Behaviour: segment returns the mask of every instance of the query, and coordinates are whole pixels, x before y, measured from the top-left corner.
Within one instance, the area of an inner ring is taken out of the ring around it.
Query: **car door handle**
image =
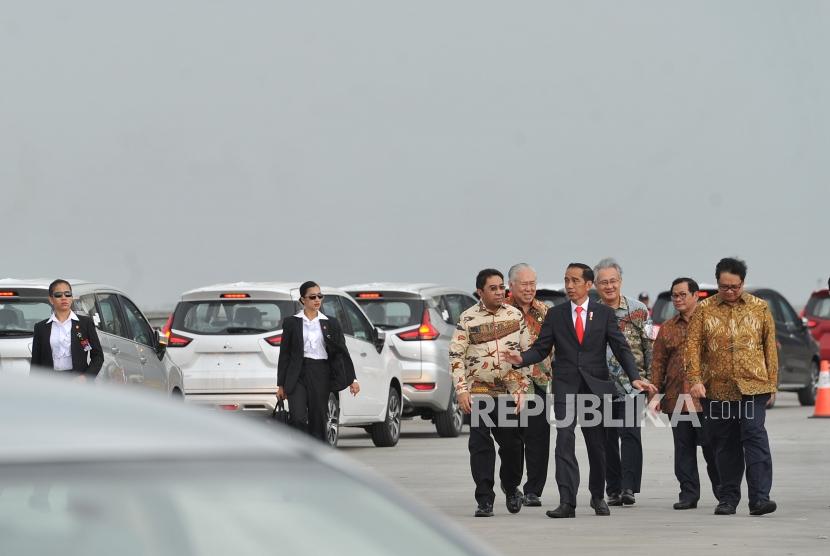
[[[147,360],[147,357],[143,356],[141,356],[140,358],[139,356],[139,360],[142,364],[146,364]]]
[[[361,352],[360,355],[362,357],[366,357],[367,355],[367,353],[365,352]]]
[[[111,353],[116,354],[118,354],[120,351],[118,347],[112,347],[111,349]]]

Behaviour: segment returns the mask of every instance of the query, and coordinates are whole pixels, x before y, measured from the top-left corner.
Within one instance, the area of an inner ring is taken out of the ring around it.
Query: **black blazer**
[[[304,355],[303,319],[295,315],[284,319],[278,366],[277,384],[285,389],[287,395],[292,393],[296,387],[302,367]],[[345,338],[339,323],[335,318],[329,317],[325,319],[320,319],[320,323],[332,376],[331,385],[331,390],[336,393],[346,388],[356,379],[354,366],[346,345]]]
[[[531,347],[522,354],[523,366],[541,362],[554,348],[553,369],[553,389],[555,396],[579,393],[580,378],[584,379],[591,392],[597,395],[616,393],[607,364],[606,352],[609,345],[631,381],[640,379],[634,358],[626,339],[619,329],[618,321],[612,309],[591,300],[588,305],[587,314],[583,314],[585,329],[582,345],[578,342],[573,322],[570,301],[551,308],[548,312],[537,339]]]
[[[72,372],[78,374],[85,374],[92,378],[96,377],[104,363],[104,357],[96,328],[91,318],[78,314],[78,321],[73,323],[71,333],[71,354],[73,366]],[[31,364],[34,371],[36,367],[50,369],[54,368],[53,356],[50,342],[52,323],[47,319],[35,324],[33,338]],[[81,344],[83,340],[87,341],[92,349],[88,352],[84,350]]]

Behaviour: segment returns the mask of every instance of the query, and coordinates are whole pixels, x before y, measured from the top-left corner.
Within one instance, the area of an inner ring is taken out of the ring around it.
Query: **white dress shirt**
[[[320,320],[329,320],[326,316],[319,311],[316,318],[311,320],[305,315],[304,311],[300,311],[296,316],[302,318],[303,324],[303,335],[304,357],[319,360],[327,360],[328,356],[325,347],[323,335]]]
[[[50,317],[47,322],[51,322],[50,346],[52,351],[53,365],[55,371],[65,371],[72,370],[73,366],[71,354],[71,345],[72,323],[80,321],[74,312],[70,311],[69,317],[63,322],[58,321],[54,313]]]
[[[579,306],[583,308],[581,316],[583,325],[583,332],[587,332],[588,312],[588,306],[590,298],[586,298],[586,300]],[[576,324],[577,314],[576,309],[577,305],[572,301],[570,303],[571,306],[572,320],[575,328]]]

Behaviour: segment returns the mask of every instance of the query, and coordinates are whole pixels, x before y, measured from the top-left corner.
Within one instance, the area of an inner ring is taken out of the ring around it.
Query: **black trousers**
[[[623,419],[625,415],[626,404],[635,405],[634,417],[637,421],[633,426],[605,427],[606,477],[606,491],[608,495],[619,494],[624,489],[629,489],[636,493],[640,492],[643,464],[643,453],[638,411],[639,407],[637,399],[628,396],[623,400],[613,400],[612,405],[612,419]]]
[[[524,454],[526,462],[527,479],[523,488],[524,494],[534,494],[541,497],[546,481],[549,461],[551,432],[548,418],[549,406],[546,390],[533,383],[533,391],[538,401],[543,404],[543,410],[541,414],[528,416],[527,427],[523,429],[524,439]]]
[[[580,478],[578,464],[575,453],[575,428],[577,421],[573,415],[569,416],[570,423],[559,422],[566,418],[567,406],[567,399],[565,395],[558,395],[554,393],[554,412],[557,423],[557,433],[554,452],[555,460],[555,476],[560,496],[560,503],[566,503],[575,507]],[[605,481],[606,460],[605,455],[605,431],[601,422],[595,426],[580,426],[586,445],[590,469],[589,476],[589,489],[592,498],[602,498]],[[592,394],[583,379],[580,386],[580,394]],[[602,403],[598,409],[602,412]]]
[[[328,360],[319,360],[304,358],[302,369],[296,387],[288,396],[290,423],[299,430],[326,442],[327,410],[331,378]]]
[[[478,411],[479,417],[477,424],[474,415],[472,416],[468,444],[471,471],[475,486],[475,497],[478,504],[493,504],[495,499],[494,484],[496,454],[493,437],[499,446],[498,452],[501,463],[499,474],[501,485],[510,493],[520,485],[523,471],[523,448],[522,433],[518,427],[490,426],[482,417],[489,417],[494,425],[498,425],[498,406],[488,411],[480,409],[479,398],[473,397],[473,411]],[[518,425],[518,417],[512,412],[515,404],[511,401],[508,419]]]
[[[719,501],[737,506],[741,497],[741,485],[745,469],[749,502],[752,507],[768,500],[772,484],[772,462],[768,437],[765,427],[766,404],[770,397],[770,393],[751,396],[743,396],[740,401],[729,401],[709,400],[709,418],[707,424],[721,483],[719,494]]]
[[[674,471],[680,486],[679,501],[684,502],[697,502],[700,497],[700,483],[697,460],[697,446],[701,446],[714,496],[719,501],[720,478],[717,469],[714,452],[707,436],[707,430],[706,411],[696,414],[701,427],[695,427],[693,422],[679,419],[672,429],[674,444]]]

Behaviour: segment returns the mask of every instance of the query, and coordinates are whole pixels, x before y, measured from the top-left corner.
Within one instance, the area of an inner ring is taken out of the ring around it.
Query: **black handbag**
[[[275,421],[283,424],[288,425],[290,421],[290,415],[289,411],[285,409],[284,400],[280,399],[275,407],[272,417]]]

